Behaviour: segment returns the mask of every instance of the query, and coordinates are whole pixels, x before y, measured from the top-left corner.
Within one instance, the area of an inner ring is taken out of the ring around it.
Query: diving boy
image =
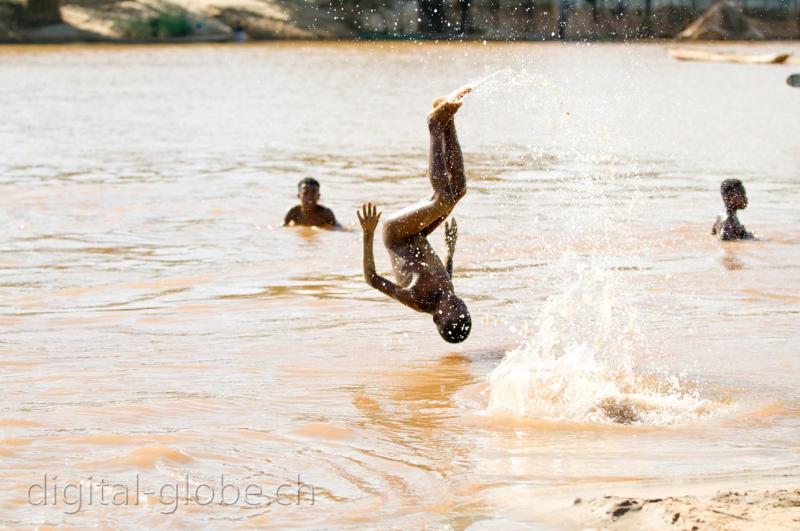
[[[365,204],[357,214],[363,231],[363,266],[365,279],[369,285],[401,303],[417,311],[430,314],[442,338],[451,343],[463,342],[472,330],[471,318],[465,302],[455,295],[452,279],[453,269],[453,257],[457,236],[457,225],[454,218],[449,225],[445,222],[445,238],[447,246],[446,267],[433,249],[427,238],[450,214],[458,202],[466,193],[466,179],[463,166],[463,157],[456,133],[454,115],[462,104],[462,97],[471,90],[466,87],[447,99],[436,99],[434,109],[427,117],[430,135],[429,176],[433,191],[432,197],[410,206],[385,219],[382,235],[385,246],[390,256],[397,284],[376,273],[373,251],[374,234],[381,215],[371,203]]]
[[[737,210],[745,209],[748,205],[748,201],[745,188],[742,182],[737,179],[728,179],[722,182],[720,190],[726,210],[726,218],[718,216],[712,228],[711,234],[718,236],[720,240],[728,241],[733,240],[754,239],[753,233],[748,232],[740,222],[737,215]]]
[[[305,226],[314,226],[332,229],[340,227],[333,212],[328,208],[318,204],[320,197],[320,184],[316,179],[310,178],[304,178],[298,184],[298,197],[300,204],[290,209],[287,213],[282,226],[302,225]]]

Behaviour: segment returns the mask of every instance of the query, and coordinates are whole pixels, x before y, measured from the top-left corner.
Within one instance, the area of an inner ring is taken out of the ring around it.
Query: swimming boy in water
[[[318,204],[320,196],[320,184],[316,179],[310,178],[304,178],[298,184],[298,197],[300,204],[290,209],[287,213],[284,220],[283,226],[300,225],[322,227],[332,229],[340,227],[333,212],[328,208]]]
[[[753,233],[748,232],[740,222],[737,215],[737,210],[744,209],[748,206],[748,201],[745,188],[742,182],[737,179],[727,179],[721,183],[721,193],[726,209],[726,218],[718,216],[712,228],[712,235],[717,235],[720,240],[728,241],[731,240],[754,239]]]
[[[429,175],[433,191],[432,197],[403,209],[384,221],[383,240],[390,256],[397,284],[377,274],[373,254],[373,237],[381,215],[371,203],[365,204],[357,214],[363,230],[363,266],[365,279],[369,285],[414,310],[431,314],[442,338],[451,343],[459,343],[466,339],[471,329],[471,318],[465,302],[455,295],[452,282],[453,258],[457,236],[457,225],[454,218],[450,224],[445,223],[445,237],[447,248],[446,267],[432,247],[427,238],[450,214],[457,203],[466,193],[466,180],[463,165],[463,157],[455,130],[454,116],[461,105],[463,96],[470,91],[467,87],[448,99],[440,98],[434,102],[434,110],[427,116],[430,135]]]

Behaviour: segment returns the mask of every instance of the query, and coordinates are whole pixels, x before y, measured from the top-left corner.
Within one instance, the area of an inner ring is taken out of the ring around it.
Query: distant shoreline
[[[622,15],[604,9],[594,13],[588,9],[573,10],[566,16],[551,7],[543,7],[528,15],[490,12],[476,5],[462,35],[456,13],[449,13],[444,33],[421,26],[416,13],[384,10],[379,13],[343,13],[323,8],[313,2],[285,2],[270,0],[254,3],[247,0],[132,0],[119,5],[98,0],[61,0],[60,6],[35,17],[26,11],[20,0],[0,0],[0,44],[65,44],[69,43],[170,44],[192,44],[200,42],[281,41],[497,41],[546,42],[550,41],[631,42],[673,39],[700,15],[699,11],[674,6],[654,7],[648,16],[641,8],[631,7]],[[800,20],[792,16],[779,18],[764,12],[754,19],[739,13],[743,24],[752,26],[767,40],[800,40]],[[702,42],[732,41],[711,36]]]
[[[683,41],[670,38],[633,38],[619,39],[597,38],[570,38],[561,40],[549,38],[528,38],[506,39],[478,38],[442,38],[418,37],[396,38],[335,38],[328,37],[324,38],[268,38],[248,39],[245,43],[268,43],[272,42],[297,43],[381,43],[404,42],[459,43],[479,43],[483,41],[491,43],[572,43],[583,42],[601,44],[650,43],[673,43],[694,46],[762,44],[786,42],[798,42],[800,38],[776,37],[760,41],[742,40],[721,40]],[[80,39],[0,40],[0,47],[20,46],[75,45],[132,45],[143,46],[176,45],[180,46],[204,44],[244,44],[232,38],[207,39],[164,38],[166,39]]]
[[[784,43],[797,43],[800,39],[778,38],[758,41],[746,40],[719,40],[683,41],[672,38],[634,38],[622,40],[600,39],[508,39],[454,38],[445,39],[409,37],[401,39],[356,38],[318,38],[250,39],[245,42],[238,42],[232,39],[206,40],[167,39],[153,40],[80,40],[58,41],[48,40],[39,42],[29,41],[16,42],[0,41],[0,49],[20,47],[74,46],[101,47],[150,46],[192,46],[211,45],[238,46],[274,44],[387,44],[419,43],[434,44],[480,44],[484,42],[495,45],[536,44],[564,44],[589,43],[599,45],[646,44],[661,45],[672,45],[690,48],[713,47],[717,48],[745,46],[766,46]],[[786,64],[793,64],[797,60],[790,60]]]

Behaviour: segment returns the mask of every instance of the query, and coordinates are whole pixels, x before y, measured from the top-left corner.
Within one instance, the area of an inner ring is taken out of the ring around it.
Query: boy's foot
[[[435,98],[432,103],[432,107],[435,108],[442,103],[446,101],[457,102],[461,102],[464,96],[472,91],[472,87],[466,86],[455,91],[448,96],[440,97]]]
[[[462,102],[453,102],[445,100],[432,110],[427,116],[429,126],[436,125],[444,127],[448,122],[452,120],[455,114],[462,104]]]
[[[445,98],[450,101],[462,101],[464,96],[472,91],[472,87],[468,86],[460,88],[455,91],[449,95]]]
[[[463,97],[473,89],[467,86],[457,90],[445,97],[438,97],[433,102],[434,109],[428,114],[428,121],[429,125],[435,124],[444,126],[453,119],[455,114],[463,103]]]

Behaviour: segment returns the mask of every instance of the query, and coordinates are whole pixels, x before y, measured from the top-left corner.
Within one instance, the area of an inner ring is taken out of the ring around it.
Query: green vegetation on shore
[[[171,7],[158,12],[144,19],[131,19],[119,23],[119,27],[127,38],[134,39],[153,39],[186,37],[192,34],[194,26],[191,22],[189,13],[182,9]]]

